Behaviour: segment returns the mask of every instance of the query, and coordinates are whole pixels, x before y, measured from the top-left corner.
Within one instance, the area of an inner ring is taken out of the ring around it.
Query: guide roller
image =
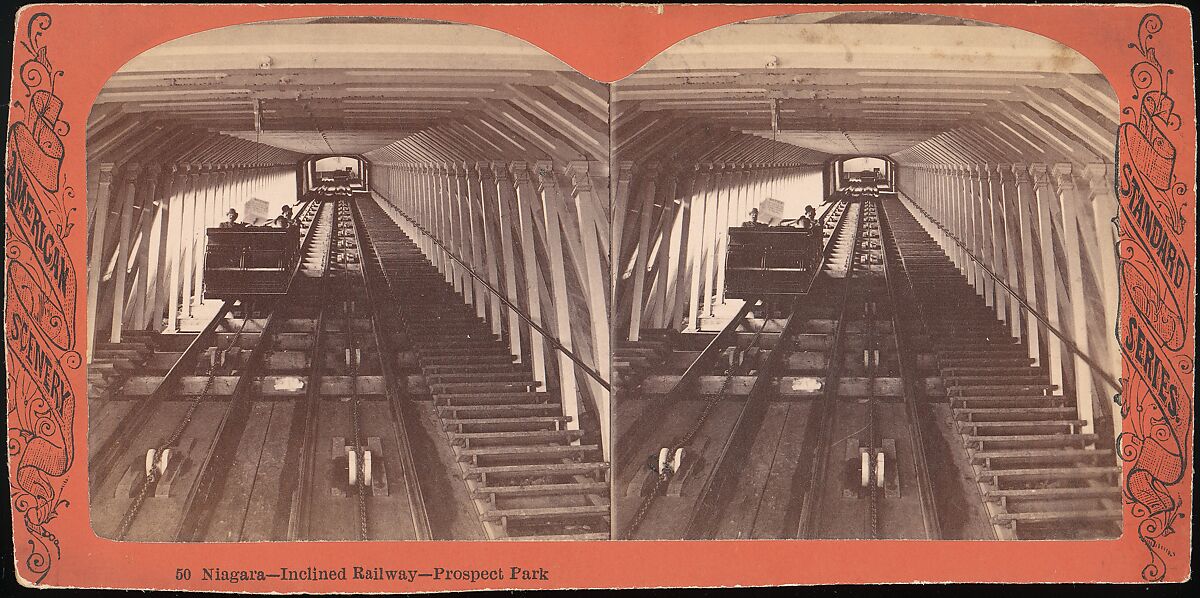
[[[160,451],[152,448],[147,451],[145,462],[145,475],[149,478],[155,471],[160,476],[165,474],[168,466],[171,453],[170,448],[165,448]]]

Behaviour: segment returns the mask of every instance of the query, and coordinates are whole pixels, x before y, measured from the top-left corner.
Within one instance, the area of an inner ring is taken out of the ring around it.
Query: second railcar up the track
[[[822,232],[819,226],[807,230],[786,226],[741,226],[729,228],[726,258],[725,297],[746,299],[774,295],[795,295],[807,293],[821,265]]]

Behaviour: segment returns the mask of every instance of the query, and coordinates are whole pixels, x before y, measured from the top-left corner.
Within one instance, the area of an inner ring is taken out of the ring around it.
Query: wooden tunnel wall
[[[295,200],[298,154],[186,126],[167,127],[116,111],[101,111],[88,125],[88,281],[87,323],[89,360],[96,342],[118,342],[130,330],[176,330],[181,320],[189,318],[202,301],[202,277],[205,227],[216,226],[230,207],[240,210],[249,198]]]
[[[707,163],[665,166],[657,161],[638,167],[627,161],[619,165],[616,204],[625,222],[614,231],[614,246],[622,247],[618,287],[619,296],[616,333],[620,338],[637,341],[642,329],[696,329],[701,318],[712,316],[714,308],[724,302],[725,250],[728,228],[747,220],[749,211],[766,198],[805,197],[818,204],[823,192],[823,167],[814,165],[775,166],[731,163]]]
[[[537,380],[562,393],[565,412],[577,427],[581,412],[590,411],[600,429],[604,447],[608,447],[608,420],[595,414],[608,414],[608,390],[573,363],[563,352],[553,350],[544,337],[486,287],[490,286],[607,380],[609,365],[607,172],[598,164],[581,161],[562,164],[551,162],[496,162],[468,163],[372,164],[374,189],[393,218],[482,319],[490,323],[493,332],[508,340],[513,353],[530,362]],[[449,250],[465,267],[447,255]],[[475,272],[487,285],[469,273]]]
[[[819,203],[823,194],[824,170],[829,155],[666,110],[642,111],[638,102],[616,101],[613,105],[613,177],[614,335],[618,340],[638,340],[642,329],[693,329],[724,300],[724,244],[729,226],[744,222],[750,209],[766,198]]]
[[[903,165],[899,170],[899,186],[906,200],[919,207],[911,208],[988,305],[1029,348],[1029,356],[1048,369],[1053,383],[1061,386],[1066,394],[1079,395],[1080,418],[1110,431],[1114,417],[1119,421],[1119,406],[1112,400],[1116,390],[1105,380],[1119,377],[1122,359],[1114,329],[1118,308],[1116,205],[1111,164],[978,163]],[[1043,315],[1045,323],[1034,316],[1021,302]]]

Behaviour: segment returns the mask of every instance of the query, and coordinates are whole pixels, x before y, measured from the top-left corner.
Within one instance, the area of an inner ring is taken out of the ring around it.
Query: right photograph
[[[681,41],[611,88],[613,435],[613,539],[837,539],[1026,540],[1115,538],[1121,531],[1120,465],[1114,446],[1119,431],[1121,355],[1114,332],[1119,303],[1118,288],[1113,162],[1120,116],[1116,94],[1094,63],[1068,46],[1020,29],[951,17],[893,12],[846,12],[775,17],[719,27]]]

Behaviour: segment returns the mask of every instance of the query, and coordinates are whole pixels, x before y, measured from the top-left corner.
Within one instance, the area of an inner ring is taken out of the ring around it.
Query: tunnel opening
[[[826,180],[830,182],[825,191],[826,201],[839,198],[848,192],[857,194],[869,191],[889,195],[894,194],[895,182],[895,162],[891,158],[875,156],[854,156],[852,157],[842,157],[830,161]]]
[[[327,156],[321,158],[313,159],[307,162],[308,168],[305,173],[306,179],[310,184],[308,192],[318,189],[342,186],[347,187],[353,192],[360,192],[369,190],[369,183],[367,179],[369,166],[365,159],[355,156]]]

